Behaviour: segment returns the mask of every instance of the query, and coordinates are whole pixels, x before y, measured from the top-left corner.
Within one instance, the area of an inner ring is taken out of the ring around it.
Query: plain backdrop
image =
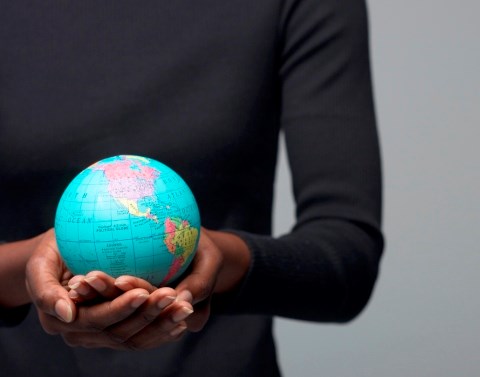
[[[281,319],[277,319],[275,330],[282,368],[286,377],[317,376],[393,377],[418,376],[480,376],[480,147],[480,5],[478,1],[411,0],[401,1],[369,0],[371,52],[377,114],[382,151],[384,184],[384,231],[387,241],[379,279],[373,297],[365,311],[354,321],[346,325],[317,324]],[[275,234],[288,231],[293,222],[293,207],[285,155],[282,149],[276,195]]]

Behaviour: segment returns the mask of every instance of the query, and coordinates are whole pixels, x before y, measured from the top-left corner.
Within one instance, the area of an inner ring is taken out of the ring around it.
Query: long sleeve
[[[291,233],[277,239],[245,233],[241,234],[252,250],[253,262],[245,283],[235,301],[235,311],[271,314],[295,318],[322,321],[346,321],[352,319],[364,308],[371,294],[378,272],[383,243],[380,227],[381,219],[381,168],[372,94],[369,60],[367,19],[363,1],[323,2],[306,0],[287,2],[284,9],[281,32],[283,44],[280,75],[282,83],[282,127],[285,134],[296,205],[296,224]]]

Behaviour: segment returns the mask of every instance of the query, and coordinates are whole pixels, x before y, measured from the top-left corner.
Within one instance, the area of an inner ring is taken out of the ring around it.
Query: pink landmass
[[[162,286],[166,283],[176,275],[181,268],[185,262],[185,255],[179,255],[176,253],[177,249],[177,245],[173,242],[177,231],[190,226],[189,222],[185,220],[177,221],[179,220],[172,220],[171,218],[167,218],[164,223],[166,234],[164,241],[169,251],[174,257],[174,259],[167,274],[163,280],[161,284]]]
[[[170,253],[174,254],[175,250],[176,250],[176,246],[173,242],[173,240],[175,236],[176,226],[174,222],[169,218],[168,217],[165,221],[165,231],[167,234],[164,240],[165,243]]]
[[[184,263],[185,261],[183,256],[179,256],[181,257],[175,257],[169,270],[167,274],[163,280],[160,285],[161,286],[165,284],[172,278],[173,278],[180,269]]]
[[[108,188],[109,192],[112,197],[133,200],[137,200],[147,196],[153,196],[154,192],[154,181],[159,175],[158,171],[150,167],[143,165],[138,161],[127,159],[123,159],[112,163],[96,165],[93,169],[103,171],[108,181]]]

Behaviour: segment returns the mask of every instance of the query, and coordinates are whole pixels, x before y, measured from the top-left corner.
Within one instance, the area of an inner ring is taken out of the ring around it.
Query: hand
[[[224,293],[234,290],[240,285],[250,266],[250,252],[244,241],[239,237],[232,233],[209,230],[202,228],[197,252],[192,264],[190,273],[177,285],[176,289],[179,298],[192,303],[195,311],[186,321],[189,331],[200,331],[208,321],[210,314],[210,305],[213,294]]]
[[[92,348],[103,347],[115,349],[147,349],[157,347],[163,344],[177,340],[186,329],[185,318],[193,312],[192,306],[187,302],[177,300],[176,293],[172,288],[165,287],[156,289],[143,280],[132,277],[121,277],[116,280],[109,276],[99,272],[88,273],[81,281],[74,282],[79,277],[74,277],[71,282],[82,294],[78,293],[69,295],[80,298],[83,303],[78,305],[78,312],[77,319],[69,325],[50,317],[45,319],[43,323],[45,330],[50,333],[61,334],[68,345]],[[91,287],[78,289],[83,284]],[[128,290],[123,292],[118,286]],[[94,297],[94,303],[89,301]]]
[[[125,285],[112,283],[112,278],[104,274],[92,279],[93,275],[86,275],[87,283],[102,282],[106,287],[105,291],[93,294],[104,299],[96,301],[90,305],[76,305],[70,296],[74,294],[68,292],[67,281],[72,275],[63,262],[58,252],[54,231],[50,229],[42,238],[26,266],[26,283],[31,298],[37,309],[41,325],[47,333],[61,335],[67,343],[73,346],[96,347],[105,347],[119,349],[151,348],[177,339],[186,328],[184,320],[193,311],[190,302],[176,301],[176,292],[171,288],[156,289],[140,279],[124,293]],[[71,285],[83,278],[72,278]]]
[[[241,239],[233,234],[209,231],[202,229],[198,250],[191,267],[191,273],[184,278],[175,289],[165,287],[157,289],[142,279],[126,276],[116,279],[99,272],[93,272],[85,276],[73,277],[68,284],[74,288],[69,292],[64,280],[71,275],[59,256],[53,231],[48,231],[27,265],[27,284],[33,301],[37,307],[41,324],[48,333],[61,335],[69,345],[88,347],[105,347],[117,349],[144,349],[156,347],[162,344],[176,340],[185,330],[198,331],[206,324],[210,313],[210,302],[213,294],[225,292],[237,286],[248,269],[250,258],[248,249]],[[195,305],[195,314],[191,305]],[[75,306],[74,300],[80,304]]]
[[[57,321],[51,321],[45,325],[47,331],[54,333],[60,333],[68,344],[73,346],[94,347],[104,347],[118,349],[146,349],[160,346],[165,343],[177,340],[186,330],[184,319],[190,315],[193,311],[191,304],[178,299],[175,290],[167,287],[157,288],[153,286],[145,280],[131,276],[122,276],[116,279],[100,271],[94,271],[84,276],[74,276],[68,283],[70,288],[69,297],[78,303],[78,319],[71,325],[65,326]],[[138,292],[138,296],[127,299],[133,292]]]
[[[250,253],[246,245],[239,237],[234,234],[209,230],[202,228],[197,252],[187,275],[175,288],[176,304],[177,309],[172,309],[171,315],[177,318],[185,318],[188,331],[200,331],[207,323],[210,313],[210,304],[212,297],[215,293],[224,293],[232,290],[239,285],[248,270],[250,262]],[[119,288],[123,291],[128,291],[135,288],[142,288],[151,293],[157,289],[144,280],[129,276],[123,276],[114,281],[108,279],[100,273],[96,272],[83,277],[74,277],[69,284],[72,289],[69,296],[80,302],[100,297],[114,297]],[[193,305],[194,312],[189,314],[187,305],[178,305],[179,302],[189,303]],[[182,326],[177,326],[179,332]]]
[[[25,279],[26,285],[30,298],[40,313],[58,318],[58,319],[68,323],[73,321],[76,315],[76,309],[75,305],[69,297],[66,287],[67,281],[72,275],[65,265],[59,254],[53,229],[50,229],[41,237],[27,263],[25,271]]]

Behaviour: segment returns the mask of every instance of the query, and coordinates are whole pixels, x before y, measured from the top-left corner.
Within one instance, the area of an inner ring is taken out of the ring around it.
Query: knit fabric
[[[32,309],[24,320],[24,309],[19,309],[17,326],[0,328],[0,364],[7,375],[26,376],[37,371],[49,376],[100,376],[279,376],[271,330],[273,315],[315,321],[344,322],[352,319],[366,306],[377,276],[382,248],[380,163],[371,86],[366,10],[363,0],[269,0],[143,1],[111,0],[101,1],[17,0],[0,4],[0,240],[11,241],[34,236],[51,227],[58,199],[68,183],[81,169],[102,158],[119,154],[134,154],[152,157],[172,167],[186,180],[197,198],[204,227],[236,232],[249,244],[253,263],[240,289],[213,299],[212,317],[203,332],[186,335],[180,342],[144,352],[122,352],[68,348],[60,338],[44,334]],[[270,236],[278,136],[281,131],[285,136],[296,204],[296,224],[290,233],[276,239]],[[12,313],[1,312],[5,323],[13,326]]]

